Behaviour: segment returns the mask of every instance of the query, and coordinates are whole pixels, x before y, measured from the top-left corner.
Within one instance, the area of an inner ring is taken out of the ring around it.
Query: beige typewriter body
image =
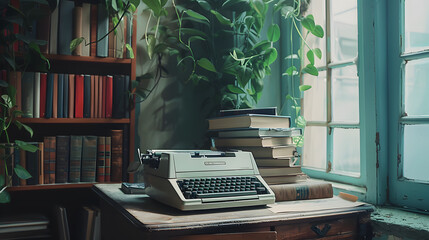
[[[199,151],[173,150],[152,150],[161,155],[158,167],[144,166],[144,179],[146,187],[146,193],[152,198],[163,203],[184,211],[236,207],[263,205],[274,203],[275,199],[274,194],[260,175],[254,159],[250,152],[243,152],[241,151],[235,152]],[[257,194],[237,196],[228,196],[187,199],[182,191],[178,183],[185,179],[208,179],[206,178],[229,179],[239,177],[250,177],[259,180],[261,186],[266,188],[265,194]]]

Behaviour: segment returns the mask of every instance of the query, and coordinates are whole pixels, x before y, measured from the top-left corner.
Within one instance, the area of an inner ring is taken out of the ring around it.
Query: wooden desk
[[[319,211],[287,213],[273,213],[264,206],[188,212],[183,212],[157,202],[146,195],[128,195],[121,192],[119,184],[97,184],[92,188],[100,197],[102,239],[155,239],[159,240],[168,239],[232,239],[231,235],[236,239],[325,239],[370,239],[369,220],[373,207],[369,205],[343,209],[335,209]],[[216,236],[213,238],[202,238],[209,236]],[[236,233],[232,235],[219,233]],[[200,235],[192,237],[188,235]]]

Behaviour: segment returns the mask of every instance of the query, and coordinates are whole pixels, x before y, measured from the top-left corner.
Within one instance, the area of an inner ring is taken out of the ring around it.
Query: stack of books
[[[261,175],[268,184],[276,184],[289,183],[301,181],[307,178],[305,174],[301,172],[301,166],[295,164],[296,154],[296,146],[293,142],[293,137],[298,136],[302,134],[302,130],[297,128],[290,128],[290,116],[282,116],[271,114],[263,114],[245,113],[251,110],[238,110],[233,114],[215,118],[209,119],[209,129],[217,132],[217,136],[214,139],[214,144],[217,149],[234,149],[252,152]]]
[[[5,214],[0,217],[0,239],[51,239],[52,235],[49,227],[50,225],[50,221],[46,216],[37,214],[11,214]]]
[[[220,117],[209,119],[209,129],[217,134],[212,138],[216,149],[228,149],[248,151],[252,153],[259,170],[260,174],[263,178],[270,186],[276,197],[276,201],[282,201],[325,198],[329,198],[333,196],[333,191],[331,183],[310,179],[301,170],[301,166],[296,164],[298,157],[296,146],[292,138],[302,135],[302,129],[296,128],[291,128],[291,121],[289,116],[278,116],[275,108],[264,108],[262,109],[250,109],[227,111],[221,112]]]

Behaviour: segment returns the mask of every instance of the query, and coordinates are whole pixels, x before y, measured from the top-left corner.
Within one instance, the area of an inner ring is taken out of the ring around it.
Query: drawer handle
[[[328,232],[331,228],[331,225],[329,224],[325,224],[323,228],[324,229],[320,229],[317,225],[313,225],[311,228],[312,231],[317,234],[318,237],[325,237]]]

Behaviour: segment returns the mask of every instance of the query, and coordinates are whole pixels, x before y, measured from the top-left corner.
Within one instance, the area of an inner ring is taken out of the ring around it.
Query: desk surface
[[[153,200],[144,194],[124,194],[120,189],[120,184],[96,184],[93,189],[101,198],[127,218],[131,223],[145,232],[184,231],[242,225],[269,226],[296,223],[308,221],[308,219],[326,219],[335,218],[339,216],[350,216],[358,214],[367,214],[373,211],[372,205],[365,205],[357,207],[301,212],[275,213],[269,210],[267,206],[253,207],[235,208],[186,212],[181,211]]]

